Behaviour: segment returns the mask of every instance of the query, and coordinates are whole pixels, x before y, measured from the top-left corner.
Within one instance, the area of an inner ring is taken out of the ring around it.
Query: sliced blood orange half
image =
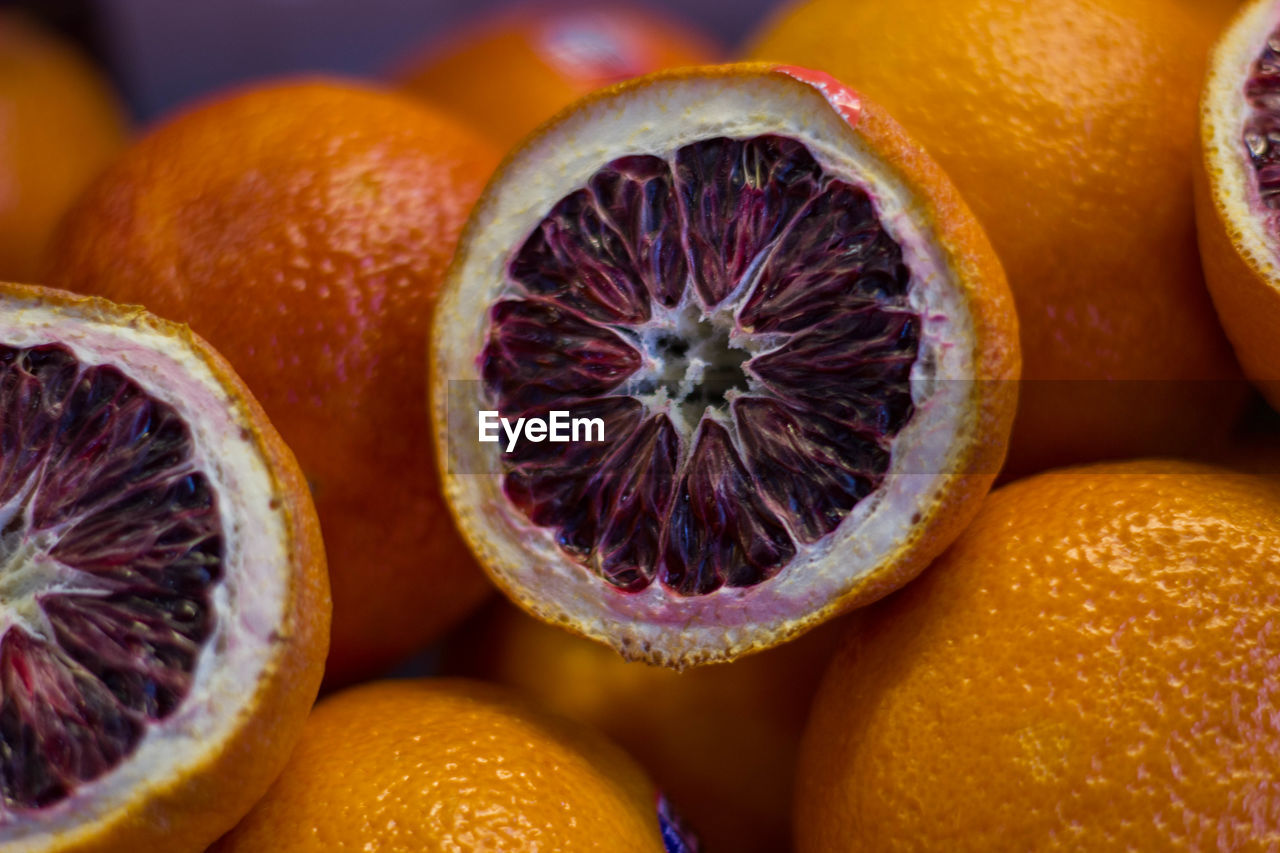
[[[1254,0],[1237,13],[1213,50],[1201,104],[1201,157],[1196,177],[1196,211],[1202,261],[1209,288],[1220,318],[1247,375],[1257,383],[1273,407],[1280,408],[1280,266],[1280,1]]]
[[[329,602],[322,547],[313,507],[295,461],[243,384],[217,354],[187,330],[135,309],[27,286],[0,284],[0,843],[5,851],[200,851],[237,821],[281,769],[317,691],[327,645]]]
[[[532,613],[613,645],[626,656],[676,666],[720,660],[774,644],[837,612],[883,595],[911,578],[966,525],[1004,458],[1019,366],[1016,323],[1004,276],[985,236],[944,175],[883,111],[831,78],[807,70],[761,65],[711,67],[658,74],[601,91],[568,109],[513,153],[475,209],[439,303],[432,341],[435,424],[448,498],[462,530],[499,587]],[[578,441],[537,440],[480,442],[481,415],[553,425],[558,410],[564,437],[579,420]]]

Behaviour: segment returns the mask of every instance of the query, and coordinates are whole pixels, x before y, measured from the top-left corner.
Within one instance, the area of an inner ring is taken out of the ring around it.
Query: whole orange
[[[94,68],[72,47],[13,11],[0,11],[0,278],[31,281],[37,275],[41,258],[57,222],[85,186],[124,146],[127,124],[111,90]]]
[[[494,151],[470,130],[407,97],[343,82],[318,80],[273,83],[219,98],[171,119],[139,141],[97,181],[69,215],[51,256],[51,279],[70,289],[146,305],[160,315],[189,324],[223,353],[247,382],[297,456],[313,490],[329,558],[334,604],[332,645],[326,678],[332,685],[384,667],[439,635],[481,600],[487,588],[442,505],[426,424],[425,341],[436,291],[466,215],[497,159]]]
[[[495,602],[449,641],[445,668],[517,687],[549,709],[602,731],[637,758],[678,806],[708,850],[769,853],[786,848],[790,830],[790,802],[800,738],[813,693],[839,634],[839,623],[823,626],[794,642],[728,663],[680,672],[624,660],[613,650],[535,619],[504,602]]]
[[[1186,463],[1142,461],[1087,467],[1040,475],[995,491],[971,527],[923,577],[857,622],[823,682],[805,735],[796,803],[797,850],[1076,850],[1271,849],[1280,843],[1280,728],[1276,724],[1280,636],[1280,481]]]
[[[1191,177],[1195,160],[1197,99],[1208,48],[1217,31],[1189,3],[1158,0],[872,0],[811,0],[791,8],[764,31],[750,52],[756,57],[821,67],[884,105],[941,163],[984,226],[1005,267],[1018,309],[1024,361],[1022,396],[1010,452],[1009,470],[1027,471],[1072,461],[1189,451],[1213,431],[1227,428],[1245,390],[1203,284],[1196,247]]]
[[[407,90],[449,109],[507,148],[575,99],[603,86],[665,68],[714,62],[719,52],[712,42],[685,25],[644,8],[613,2],[603,4],[563,3],[526,3],[450,36],[447,40],[424,48],[395,74]]]
[[[252,812],[213,849],[218,853],[287,853],[374,850],[384,853],[417,853],[421,851],[604,851],[664,853],[657,792],[641,770],[622,750],[590,730],[540,710],[514,692],[492,685],[460,679],[373,682],[330,697],[316,707],[284,772]]]

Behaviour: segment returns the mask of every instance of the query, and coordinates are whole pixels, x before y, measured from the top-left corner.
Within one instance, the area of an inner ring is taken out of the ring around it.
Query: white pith
[[[1245,123],[1254,111],[1246,99],[1244,89],[1253,65],[1264,51],[1268,38],[1280,25],[1280,3],[1267,0],[1250,4],[1237,15],[1213,52],[1205,89],[1206,97],[1202,105],[1202,131],[1207,162],[1216,173],[1211,172],[1210,178],[1229,232],[1238,238],[1234,244],[1270,282],[1280,281],[1280,243],[1268,227],[1269,216],[1258,214],[1267,212],[1260,199],[1255,172],[1243,139]]]
[[[0,300],[0,344],[16,347],[55,343],[68,347],[83,365],[113,364],[151,396],[172,406],[192,430],[193,465],[205,474],[217,498],[224,544],[223,578],[211,593],[217,623],[198,660],[190,692],[170,716],[147,729],[133,753],[114,769],[45,809],[8,811],[0,805],[0,844],[7,853],[47,850],[54,838],[60,848],[95,833],[97,826],[119,817],[125,807],[145,800],[147,791],[162,791],[181,775],[216,754],[237,730],[272,656],[277,631],[284,622],[289,580],[288,524],[276,484],[253,436],[243,428],[239,404],[230,397],[204,359],[181,338],[160,332],[141,320],[127,326],[108,323],[71,308],[6,297]],[[45,580],[81,586],[84,577],[64,567],[59,575]]]
[[[869,192],[885,230],[900,244],[913,275],[910,302],[921,318],[920,353],[911,374],[916,413],[893,443],[893,462],[883,487],[856,506],[834,533],[810,547],[797,542],[797,557],[773,579],[749,588],[722,588],[704,596],[679,597],[657,580],[638,593],[620,593],[566,555],[554,544],[554,530],[534,527],[502,495],[500,457],[495,446],[437,435],[438,446],[459,454],[444,460],[446,489],[468,539],[502,586],[545,618],[568,623],[632,656],[675,665],[724,658],[756,645],[758,638],[807,621],[902,549],[919,526],[911,519],[935,506],[976,416],[972,321],[935,237],[919,228],[921,204],[892,169],[880,162],[819,91],[784,75],[762,73],[752,78],[675,79],[625,91],[582,109],[517,153],[504,169],[503,193],[487,195],[470,224],[470,240],[456,261],[437,311],[451,323],[433,335],[436,424],[446,423],[447,382],[461,379],[480,389],[478,355],[484,345],[489,307],[507,285],[505,267],[511,253],[558,200],[581,186],[603,165],[620,156],[645,153],[666,156],[684,144],[715,136],[745,138],[769,132],[789,136],[807,145],[828,175],[845,179]]]

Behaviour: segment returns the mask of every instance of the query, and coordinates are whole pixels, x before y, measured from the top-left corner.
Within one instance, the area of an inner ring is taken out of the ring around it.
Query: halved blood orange
[[[1196,210],[1202,261],[1215,306],[1244,370],[1274,407],[1280,408],[1280,266],[1280,1],[1257,0],[1246,5],[1233,19],[1213,50],[1201,104],[1201,156],[1196,175]]]
[[[615,646],[625,656],[676,666],[726,659],[779,642],[842,610],[875,599],[909,580],[963,528],[990,485],[1005,453],[1019,367],[1016,321],[1003,273],[983,233],[942,172],[882,110],[828,76],[797,68],[750,63],[661,73],[603,90],[568,109],[510,156],[474,210],[439,303],[431,344],[434,420],[448,499],[467,540],[497,584],[528,611]],[[479,428],[494,417],[551,424],[557,410],[597,431],[562,444],[544,440],[480,442]]]
[[[28,286],[0,284],[0,848],[9,851],[201,851],[246,812],[283,766],[318,689],[327,641],[330,602],[316,515],[295,461],[245,387],[220,357],[188,330],[135,309]]]

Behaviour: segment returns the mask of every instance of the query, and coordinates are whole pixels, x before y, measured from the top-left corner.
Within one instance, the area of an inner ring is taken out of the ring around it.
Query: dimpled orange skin
[[[770,853],[787,849],[790,832],[790,803],[799,742],[811,699],[839,634],[840,623],[824,626],[791,643],[728,664],[692,669],[682,673],[623,659],[612,649],[536,620],[504,602],[495,602],[449,641],[445,654],[446,669],[517,687],[549,709],[597,729],[612,738],[640,761],[680,810],[707,850]]]
[[[70,45],[43,31],[16,12],[0,12],[0,278],[30,281],[37,276],[42,255],[58,220],[95,175],[123,148],[127,132],[123,112],[103,79]]]
[[[1270,849],[1280,844],[1280,732],[1275,719],[1280,690],[1280,482],[1187,463],[1141,461],[1051,472],[998,489],[962,537],[923,577],[857,623],[824,679],[805,735],[796,803],[798,851],[1035,849],[1046,850]]]
[[[210,751],[199,766],[183,768],[169,783],[114,815],[98,835],[55,846],[59,853],[129,853],[146,850],[198,853],[243,816],[277,776],[298,739],[321,682],[329,631],[331,607],[323,544],[316,514],[298,464],[256,400],[223,358],[189,329],[148,314],[137,306],[123,306],[45,288],[0,282],[0,295],[20,299],[35,299],[64,311],[115,324],[144,326],[181,339],[202,358],[236,405],[246,433],[265,458],[288,517],[290,575],[284,621],[278,626],[273,654],[236,730],[220,749]]]
[[[1069,462],[1191,450],[1207,435],[1229,427],[1243,394],[1243,382],[1207,383],[1193,380],[1238,379],[1238,371],[1207,295],[1196,253],[1191,177],[1196,141],[1196,102],[1208,48],[1218,28],[1186,3],[1167,0],[922,0],[814,0],[791,8],[763,32],[749,53],[759,59],[790,61],[826,70],[883,104],[942,165],[983,224],[1005,268],[1019,312],[1026,380],[1087,380],[1083,382],[1025,382],[1010,451],[1009,469],[1020,473]],[[1172,382],[1108,382],[1149,379]]]
[[[482,599],[488,588],[442,507],[427,429],[424,347],[436,291],[466,215],[497,159],[490,146],[470,131],[409,98],[339,81],[278,82],[222,97],[170,120],[133,146],[89,191],[65,221],[51,259],[50,279],[72,290],[140,303],[168,318],[187,323],[218,347],[254,391],[295,453],[312,487],[324,534],[333,586],[334,620],[327,683],[341,683],[382,668],[434,639]]]
[[[493,685],[456,678],[373,682],[332,696],[318,704],[284,773],[244,821],[210,853],[326,853],[337,850],[376,850],[380,853],[418,853],[422,851],[603,851],[663,853],[654,787],[630,757],[591,730],[540,710],[516,693]]]
[[[447,43],[430,47],[397,71],[395,76],[406,90],[439,105],[464,118],[506,149],[510,147],[551,116],[585,94],[625,78],[672,67],[703,64],[715,61],[720,51],[704,36],[648,10],[623,4],[569,4],[530,4],[450,36]],[[555,29],[573,26],[575,20],[617,39],[615,43],[626,62],[615,69],[596,59],[557,58],[552,40]]]

